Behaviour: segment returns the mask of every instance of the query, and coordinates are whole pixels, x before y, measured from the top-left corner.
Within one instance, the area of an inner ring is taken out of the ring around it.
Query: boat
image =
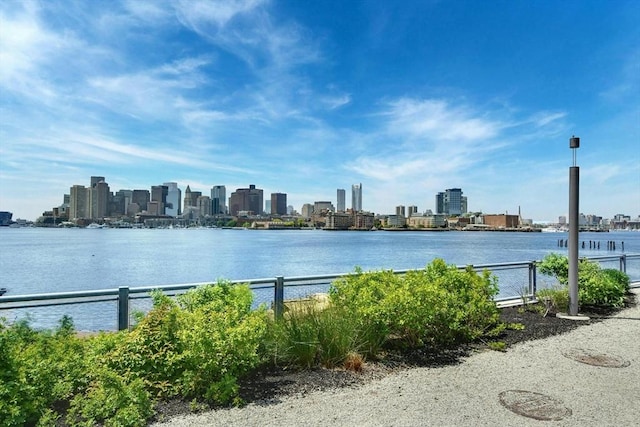
[[[7,291],[7,289],[5,288],[0,288],[0,296],[4,295]]]

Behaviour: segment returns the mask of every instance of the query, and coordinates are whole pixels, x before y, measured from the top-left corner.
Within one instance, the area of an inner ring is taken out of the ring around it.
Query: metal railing
[[[198,283],[137,287],[120,287],[116,289],[110,289],[22,295],[6,295],[0,297],[0,310],[32,308],[113,301],[117,301],[117,328],[122,331],[130,327],[131,300],[149,298],[152,290],[160,290],[172,296],[212,282]],[[269,302],[277,318],[284,312],[286,300],[304,298],[314,293],[327,291],[333,281],[354,274],[348,273],[290,277],[279,276],[272,278],[265,278],[229,281],[233,284],[248,284],[257,297],[258,303]],[[539,261],[486,264],[470,266],[476,271],[490,270],[497,277],[500,285],[500,295],[495,299],[497,303],[514,300],[533,300],[538,288],[538,275],[536,266]],[[629,274],[634,286],[640,286],[640,263],[628,272],[629,261],[640,261],[640,254],[624,255],[591,257],[585,258],[599,263],[606,268],[614,268],[611,263],[619,270]],[[417,269],[393,271],[401,275]],[[468,265],[460,265],[457,269],[466,269]]]

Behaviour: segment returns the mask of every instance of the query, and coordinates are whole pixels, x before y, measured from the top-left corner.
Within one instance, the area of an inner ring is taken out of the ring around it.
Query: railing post
[[[277,276],[275,281],[274,300],[274,307],[275,319],[281,319],[284,311],[284,276]]]
[[[620,258],[620,271],[626,274],[626,254],[622,254]]]
[[[537,262],[533,261],[529,263],[529,291],[531,295],[532,298],[535,297],[537,290],[537,268],[536,263]]]
[[[118,330],[129,330],[129,287],[119,287],[118,292]]]

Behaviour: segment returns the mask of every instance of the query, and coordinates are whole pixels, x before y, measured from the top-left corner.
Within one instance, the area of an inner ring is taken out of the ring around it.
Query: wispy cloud
[[[439,99],[420,100],[408,98],[402,98],[389,102],[387,110],[380,114],[388,118],[387,131],[393,134],[404,135],[410,138],[418,138],[437,141],[456,141],[460,143],[483,140],[496,136],[501,126],[499,122],[487,119],[464,105],[452,106],[450,102]]]

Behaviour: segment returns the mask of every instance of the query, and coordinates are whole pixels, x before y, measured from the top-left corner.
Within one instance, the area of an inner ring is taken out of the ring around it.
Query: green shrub
[[[554,277],[558,280],[560,284],[566,285],[568,282],[568,257],[555,253],[550,253],[544,257],[542,261],[538,263],[537,268],[540,273]]]
[[[606,275],[615,282],[622,286],[624,288],[625,292],[629,292],[630,288],[630,277],[625,273],[617,269],[602,269],[602,273]]]
[[[360,325],[374,325],[377,332],[377,342],[381,344],[387,336],[399,339],[410,347],[420,346],[427,343],[435,345],[449,345],[457,341],[472,340],[486,334],[499,323],[499,314],[493,298],[498,291],[496,278],[488,272],[478,274],[471,268],[461,271],[454,266],[450,266],[440,259],[436,259],[423,270],[411,271],[402,277],[390,271],[367,273],[358,270],[353,274],[334,282],[330,294],[332,303],[356,314],[356,322]]]
[[[258,350],[266,333],[266,313],[264,309],[251,310],[252,294],[247,285],[234,285],[229,282],[221,281],[216,284],[203,286],[189,291],[175,301],[159,292],[153,293],[154,307],[123,340],[121,344],[114,347],[104,360],[108,368],[121,373],[128,378],[142,380],[148,390],[156,397],[167,397],[179,395],[185,397],[202,397],[214,403],[228,403],[237,396],[237,378],[256,366],[260,360]]]
[[[580,305],[617,308],[624,306],[624,297],[629,288],[629,279],[626,274],[612,269],[601,269],[599,264],[582,258],[578,265],[578,297]],[[544,274],[555,276],[562,287],[556,289],[538,291],[538,296],[550,297],[555,306],[560,310],[566,310],[568,306],[568,258],[557,254],[548,254],[539,265],[539,271]]]
[[[85,350],[83,342],[76,337],[71,318],[63,317],[58,328],[54,331],[35,331],[29,325],[28,321],[19,321],[9,327],[3,319],[0,323],[0,425],[20,425],[36,423],[45,413],[49,419],[58,417],[49,409],[55,402],[69,399],[76,392],[86,386],[86,364],[84,356]]]
[[[149,418],[154,414],[153,407],[153,402],[149,393],[145,387],[144,381],[140,378],[132,379],[108,368],[95,368],[92,372],[93,379],[86,392],[77,395],[72,399],[69,412],[67,416],[67,421],[70,425],[91,426],[102,423],[106,426],[131,427],[144,426]]]

